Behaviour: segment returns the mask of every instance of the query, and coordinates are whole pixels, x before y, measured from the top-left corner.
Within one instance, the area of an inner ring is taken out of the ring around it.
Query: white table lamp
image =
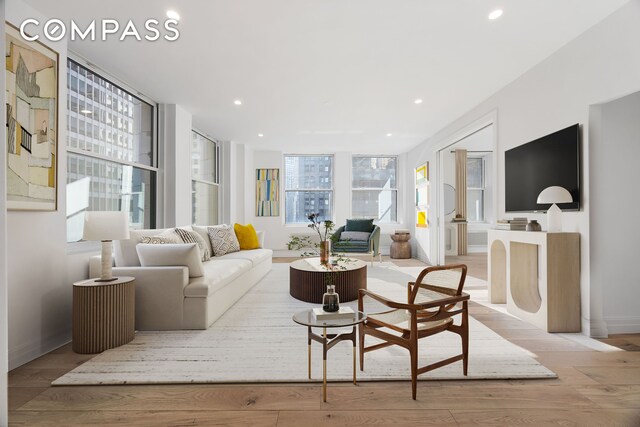
[[[106,282],[116,280],[112,275],[112,253],[113,247],[112,240],[121,240],[129,238],[129,221],[127,212],[103,211],[89,211],[85,213],[83,236],[83,240],[96,241],[100,240],[102,244],[101,263],[101,277],[95,281]]]
[[[537,204],[551,204],[551,206],[547,212],[547,232],[562,232],[562,216],[561,218],[562,211],[555,203],[571,203],[573,200],[571,195],[568,190],[559,186],[551,186],[544,189],[539,195],[537,199]]]

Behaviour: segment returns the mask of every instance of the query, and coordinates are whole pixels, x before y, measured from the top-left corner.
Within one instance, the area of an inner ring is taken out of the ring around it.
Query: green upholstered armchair
[[[374,224],[372,219],[348,219],[346,225],[338,228],[333,234],[331,238],[332,244],[332,252],[339,253],[352,253],[371,254],[371,263],[377,256],[381,262],[380,245],[380,227]]]

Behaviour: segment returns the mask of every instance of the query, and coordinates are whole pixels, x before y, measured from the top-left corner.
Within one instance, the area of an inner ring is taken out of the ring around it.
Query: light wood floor
[[[419,381],[417,401],[411,400],[410,382],[366,382],[355,386],[345,383],[329,384],[327,403],[322,403],[321,385],[283,384],[126,386],[89,386],[51,387],[50,382],[92,357],[73,353],[67,345],[11,372],[9,376],[9,425],[39,425],[206,426],[355,426],[359,425],[400,426],[640,426],[640,351],[597,352],[480,305],[471,303],[471,315],[510,341],[530,351],[533,357],[558,374],[558,379],[525,380]],[[622,347],[640,346],[640,334],[609,338]],[[469,274],[480,277],[482,267],[478,263]],[[403,265],[420,265],[418,261],[406,260]]]

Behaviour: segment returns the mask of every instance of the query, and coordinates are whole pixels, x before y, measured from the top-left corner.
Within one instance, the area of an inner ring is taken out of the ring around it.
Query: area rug
[[[293,323],[292,316],[295,312],[315,306],[298,300],[289,295],[289,268],[287,264],[274,264],[272,271],[206,331],[189,331],[138,332],[131,343],[102,353],[54,381],[53,385],[207,383],[278,382],[307,382],[307,328]],[[436,379],[509,379],[556,378],[555,374],[532,358],[527,351],[509,342],[475,319],[470,318],[470,352],[468,377],[462,375],[462,361],[419,376],[421,380]],[[359,381],[402,380],[410,379],[409,356],[405,349],[392,346],[365,355],[365,370],[357,372]],[[368,267],[368,289],[392,299],[405,301],[407,282],[415,279],[414,268],[403,269],[391,263],[376,263],[374,267]],[[459,335],[445,332],[420,341],[419,365],[423,365],[458,354],[461,348]],[[328,352],[328,377],[330,381],[350,381],[352,373],[352,347],[350,342],[341,342]],[[320,344],[312,343],[312,376],[315,381],[322,379],[322,353]],[[367,306],[368,311],[379,310],[379,306]],[[356,302],[344,304],[356,308]],[[477,284],[479,279],[469,279]]]

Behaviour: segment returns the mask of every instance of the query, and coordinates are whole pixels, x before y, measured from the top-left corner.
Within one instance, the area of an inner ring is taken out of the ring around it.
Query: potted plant
[[[315,242],[310,236],[298,236],[292,235],[290,240],[287,245],[289,250],[311,250],[311,252],[303,251],[302,256],[319,256],[321,264],[326,265],[329,261],[331,236],[335,226],[334,222],[330,220],[320,220],[320,213],[312,213],[306,216],[310,223],[308,227],[314,230],[319,235],[319,242]]]

